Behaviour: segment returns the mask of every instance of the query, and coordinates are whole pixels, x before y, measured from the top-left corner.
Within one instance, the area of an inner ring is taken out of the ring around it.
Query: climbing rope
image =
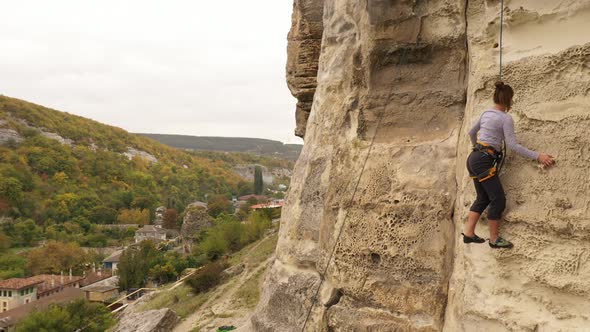
[[[500,21],[500,25],[499,46],[499,79],[501,82],[502,78],[502,67],[503,37],[503,31],[504,11],[504,0],[501,0]]]
[[[328,258],[326,265],[323,271],[320,275],[320,282],[312,299],[312,302],[309,308],[303,325],[301,331],[304,332],[312,311],[316,303],[319,292],[325,280],[325,276],[329,267],[346,224],[347,219],[348,221],[349,210],[347,209],[341,226],[339,230],[333,247]],[[365,170],[366,165],[370,155],[385,112],[385,109],[388,104],[386,101],[383,105],[379,114],[374,134],[373,134],[366,157],[364,159],[359,176],[354,188],[348,207],[352,206],[361,180]],[[407,52],[407,48],[404,48],[398,62],[398,80],[401,80],[401,66],[405,61]],[[395,85],[391,85],[388,95],[387,93],[388,98],[391,98]]]
[[[503,33],[504,11],[504,0],[501,0],[500,17],[500,23],[499,46],[499,80],[502,81],[502,70],[503,66],[502,62],[503,50]],[[498,174],[499,174],[504,164],[507,154],[506,144],[503,140],[502,151],[503,156],[498,166]]]

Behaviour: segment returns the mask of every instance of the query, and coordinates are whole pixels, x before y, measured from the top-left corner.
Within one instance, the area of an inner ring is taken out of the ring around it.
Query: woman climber
[[[512,248],[514,244],[498,235],[499,222],[506,204],[505,194],[496,169],[502,157],[501,148],[503,140],[511,150],[525,157],[537,160],[545,167],[549,167],[555,163],[554,158],[547,154],[532,151],[517,143],[514,131],[514,121],[508,112],[511,108],[514,92],[512,88],[500,81],[495,84],[495,90],[493,98],[494,107],[484,112],[468,133],[474,148],[467,160],[467,168],[474,182],[477,195],[475,202],[471,206],[463,236],[464,243],[485,243],[484,239],[476,235],[474,231],[477,223],[483,211],[488,207],[488,220],[490,232],[489,246],[493,248]],[[476,138],[479,131],[479,140]]]

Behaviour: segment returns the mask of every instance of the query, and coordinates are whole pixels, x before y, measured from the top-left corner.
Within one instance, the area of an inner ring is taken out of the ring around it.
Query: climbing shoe
[[[463,233],[461,233],[463,236],[463,242],[466,243],[484,243],[485,241],[486,240],[474,234],[474,236],[472,237],[467,236]]]
[[[494,242],[489,241],[489,246],[492,248],[498,249],[502,248],[505,249],[509,249],[513,247],[513,245],[511,242],[500,237],[498,237],[498,239]]]

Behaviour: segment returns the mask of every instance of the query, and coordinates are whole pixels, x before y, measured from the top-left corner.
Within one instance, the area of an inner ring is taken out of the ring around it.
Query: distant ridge
[[[302,149],[303,145],[299,144],[285,144],[279,141],[256,138],[226,137],[192,136],[188,135],[179,135],[157,134],[139,133],[139,134],[150,138],[170,146],[183,149],[212,151],[235,152],[251,153],[265,156],[269,156],[293,161],[297,159]]]

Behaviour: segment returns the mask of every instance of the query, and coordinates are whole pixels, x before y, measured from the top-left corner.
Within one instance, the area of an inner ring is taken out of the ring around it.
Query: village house
[[[119,279],[118,276],[113,276],[92,284],[88,286],[82,287],[81,290],[85,293],[85,297],[88,301],[97,302],[106,302],[114,298],[119,295],[118,286]]]
[[[37,299],[49,296],[56,293],[62,292],[66,288],[80,288],[80,282],[85,278],[78,276],[72,276],[71,271],[69,276],[57,275],[44,274],[31,277],[26,279],[35,282],[37,281],[41,282],[37,285]]]
[[[0,312],[4,312],[16,308],[20,306],[64,291],[69,288],[77,288],[94,283],[100,280],[110,277],[110,273],[103,276],[101,272],[95,273],[90,273],[84,276],[73,276],[71,270],[68,276],[61,275],[43,274],[25,278],[15,278],[4,280],[0,280]]]
[[[249,194],[250,195],[246,195],[238,197],[237,202],[234,202],[234,207],[238,208],[238,207],[252,204],[252,198],[257,204],[260,203],[266,202],[268,201],[268,197],[263,195],[259,195]]]
[[[33,311],[43,309],[53,304],[71,301],[79,298],[83,298],[85,294],[80,287],[91,286],[96,283],[111,277],[110,274],[104,274],[99,271],[97,272],[90,272],[83,277],[68,275],[70,276],[56,275],[39,275],[27,278],[16,278],[0,281],[0,307],[6,302],[5,308],[9,310],[0,310],[0,332],[13,331],[17,323]],[[111,291],[111,295],[119,294]]]
[[[44,309],[53,304],[71,301],[83,297],[83,293],[79,288],[69,287],[62,291],[22,305],[4,312],[0,312],[0,332],[5,332],[14,331],[16,324],[32,312]]]
[[[251,209],[255,210],[260,209],[271,209],[280,208],[284,206],[284,200],[274,200],[269,202],[253,205],[252,204]]]
[[[67,288],[80,288],[80,283],[85,277],[73,276],[70,271],[70,276],[45,274],[33,276],[28,278],[14,278],[0,281],[0,312],[4,312],[18,307],[31,302],[63,291]]]
[[[122,249],[114,251],[110,256],[109,256],[102,261],[103,265],[106,270],[110,270],[112,274],[116,274],[116,272],[118,268],[118,264],[121,256],[123,252],[123,249]]]
[[[187,206],[187,210],[188,208],[197,207],[201,207],[205,209],[208,209],[208,204],[204,202],[200,201],[195,201],[191,203]]]
[[[25,278],[10,278],[12,279],[0,280],[0,312],[5,312],[20,306],[31,302],[37,300],[38,285],[44,282],[43,281]]]
[[[111,271],[108,270],[103,272],[100,268],[98,271],[94,271],[94,270],[88,273],[85,273],[84,279],[81,280],[80,285],[81,288],[98,282],[105,279],[110,278],[112,275]]]
[[[166,240],[166,231],[159,227],[152,225],[146,225],[135,232],[135,244],[145,240],[163,241]]]
[[[261,195],[250,194],[248,195],[240,196],[238,199],[238,201],[245,202],[252,198],[253,198],[258,202],[263,202],[267,200],[268,199],[267,196]]]

